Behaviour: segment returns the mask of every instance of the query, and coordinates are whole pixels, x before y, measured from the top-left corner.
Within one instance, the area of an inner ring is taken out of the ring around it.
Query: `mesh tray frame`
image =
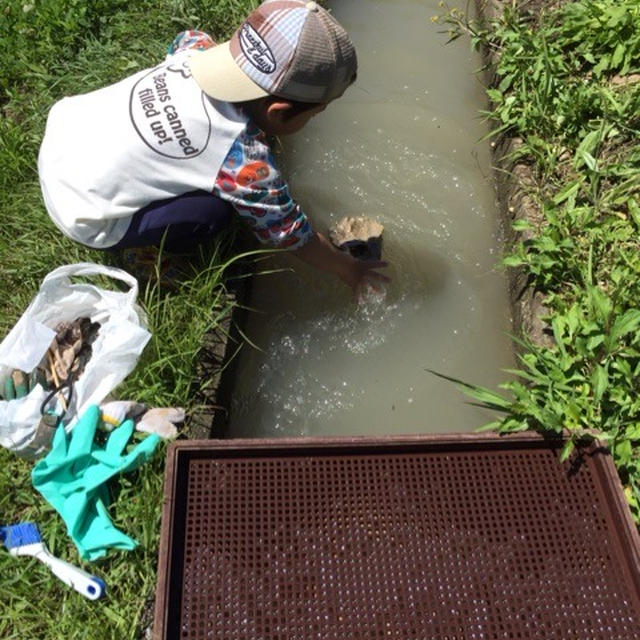
[[[462,640],[516,638],[616,640],[640,638],[640,538],[628,510],[613,462],[605,449],[591,450],[563,464],[558,459],[562,441],[545,441],[534,433],[504,438],[481,434],[408,437],[177,441],[168,448],[154,631],[157,640],[270,640],[343,639]]]

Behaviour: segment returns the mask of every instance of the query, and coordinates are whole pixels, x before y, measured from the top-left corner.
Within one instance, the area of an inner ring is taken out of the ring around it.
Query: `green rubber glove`
[[[134,540],[113,526],[108,513],[109,495],[107,485],[108,480],[119,473],[133,470],[148,460],[160,439],[152,434],[126,454],[125,449],[134,429],[133,421],[128,420],[111,433],[104,447],[96,444],[94,438],[101,415],[99,407],[94,405],[89,407],[68,435],[61,424],[57,428],[49,454],[35,465],[32,474],[33,485],[60,514],[67,525],[68,532],[75,543],[82,558],[92,560],[105,556],[107,548],[133,549],[137,544]]]

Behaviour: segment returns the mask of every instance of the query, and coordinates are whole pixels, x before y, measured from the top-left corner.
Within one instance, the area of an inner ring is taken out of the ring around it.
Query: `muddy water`
[[[358,83],[299,133],[283,141],[283,162],[295,196],[320,231],[345,215],[368,215],[384,224],[384,256],[391,264],[387,271],[393,279],[384,301],[356,309],[346,288],[332,278],[304,268],[290,258],[264,263],[263,269],[296,267],[294,271],[260,275],[255,282],[247,335],[260,349],[243,348],[231,412],[231,436],[276,436],[470,431],[493,417],[470,403],[455,385],[434,376],[430,370],[491,387],[506,378],[501,369],[512,365],[505,281],[495,268],[501,250],[487,143],[477,143],[487,129],[476,114],[484,105],[482,88],[473,73],[480,63],[463,40],[444,46],[445,38],[429,18],[438,12],[436,1],[404,0],[352,0],[334,4],[333,12],[353,37],[360,58]]]

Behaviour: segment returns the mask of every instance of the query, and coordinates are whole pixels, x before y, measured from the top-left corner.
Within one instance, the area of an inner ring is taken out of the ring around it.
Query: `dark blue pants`
[[[164,247],[171,251],[187,251],[210,238],[231,222],[233,209],[230,204],[208,192],[202,191],[192,191],[176,197],[151,203],[140,210],[134,215],[125,236],[110,249],[118,249],[134,247],[160,246],[164,237]]]

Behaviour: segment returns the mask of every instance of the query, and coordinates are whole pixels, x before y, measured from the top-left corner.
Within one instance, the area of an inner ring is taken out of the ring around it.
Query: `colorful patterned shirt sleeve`
[[[178,34],[168,48],[167,52],[169,56],[174,55],[182,51],[190,49],[195,49],[202,50],[207,49],[215,45],[214,41],[207,33],[194,30],[188,30]]]
[[[260,242],[285,249],[296,249],[305,244],[314,233],[306,216],[299,206],[291,197],[288,187],[276,165],[274,157],[263,133],[250,122],[246,128],[234,142],[219,171],[213,191],[214,195],[230,203],[250,227]],[[190,30],[178,34],[168,49],[168,56],[190,49],[206,49],[216,44],[209,35],[203,32]]]
[[[232,146],[219,172],[213,194],[231,203],[239,214],[249,225],[259,240],[263,243],[287,249],[296,249],[305,244],[312,236],[312,229],[306,216],[299,206],[291,197],[288,187],[276,165],[271,151],[265,140],[264,134],[250,122],[245,132],[238,137]]]

